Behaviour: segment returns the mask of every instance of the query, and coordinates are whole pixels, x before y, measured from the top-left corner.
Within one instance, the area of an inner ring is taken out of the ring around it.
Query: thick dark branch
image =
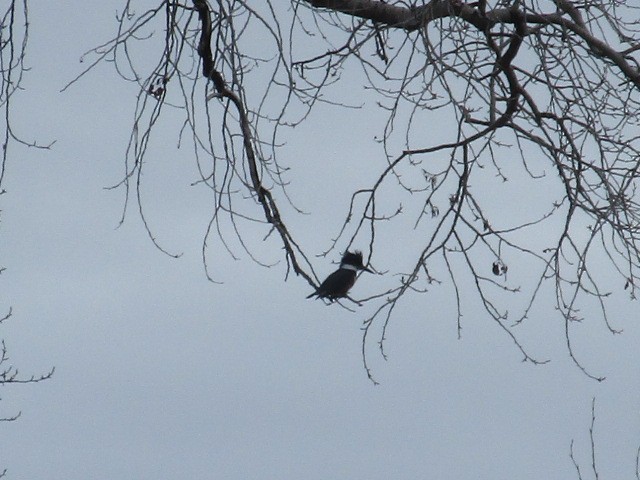
[[[450,16],[459,16],[480,29],[489,28],[496,22],[483,15],[474,8],[461,2],[450,2],[446,0],[434,0],[423,6],[413,8],[386,4],[377,0],[306,0],[312,7],[324,8],[364,19],[368,19],[387,26],[413,31],[419,29],[433,20]]]
[[[198,53],[202,59],[203,63],[203,75],[208,79],[212,80],[217,91],[222,94],[226,87],[222,76],[215,68],[211,48],[212,26],[210,11],[206,0],[193,0],[194,5],[199,15],[200,20],[202,24],[202,34],[198,46]]]
[[[458,17],[482,31],[487,31],[498,23],[519,24],[523,15],[527,24],[541,24],[554,25],[569,30],[580,37],[588,46],[593,53],[606,58],[620,68],[622,72],[631,82],[640,88],[640,72],[624,58],[624,55],[593,35],[587,28],[575,9],[569,9],[570,2],[560,1],[563,10],[571,18],[569,19],[558,13],[545,14],[529,13],[513,8],[499,8],[485,12],[459,0],[432,0],[426,5],[414,8],[389,5],[377,0],[304,0],[314,7],[323,8],[374,21],[389,27],[412,31],[422,28],[435,19],[450,17]]]
[[[412,30],[419,28],[419,20],[416,14],[416,10],[394,5],[385,4],[379,1],[365,0],[305,0],[312,6],[318,8],[325,8],[333,11],[345,13],[352,16],[372,20],[385,25]]]

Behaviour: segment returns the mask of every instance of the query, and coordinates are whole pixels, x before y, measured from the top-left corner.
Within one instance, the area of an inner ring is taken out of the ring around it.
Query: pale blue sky
[[[568,451],[571,439],[585,478],[589,478],[591,399],[596,396],[596,454],[601,478],[633,478],[640,435],[637,307],[620,294],[611,311],[615,325],[626,330],[614,338],[596,320],[576,328],[576,350],[590,369],[609,378],[601,384],[588,379],[570,362],[564,344],[563,324],[550,305],[535,309],[519,336],[532,352],[552,361],[543,367],[521,362],[521,354],[472,300],[465,310],[462,340],[457,339],[454,299],[445,287],[434,287],[425,295],[410,297],[399,306],[387,335],[385,363],[371,344],[370,356],[379,387],[367,380],[361,361],[361,322],[375,307],[369,304],[355,312],[305,299],[310,287],[295,277],[284,283],[284,265],[264,270],[245,256],[235,262],[217,245],[209,257],[215,276],[225,284],[214,285],[205,279],[199,251],[211,208],[207,191],[188,186],[199,178],[189,148],[176,151],[177,135],[170,121],[158,131],[168,146],[156,143],[145,175],[149,218],[163,246],[185,254],[176,261],[158,252],[149,241],[134,210],[117,230],[123,192],[102,189],[120,180],[136,90],[119,83],[105,65],[62,95],[58,90],[80,70],[79,54],[109,37],[113,30],[113,7],[74,0],[55,7],[32,2],[27,91],[16,98],[16,127],[29,138],[58,141],[50,152],[13,148],[7,168],[0,237],[3,305],[14,307],[14,317],[0,327],[15,365],[26,375],[57,367],[54,378],[41,384],[5,387],[0,393],[0,416],[22,411],[20,421],[0,424],[0,465],[12,479],[355,479],[577,479]],[[290,226],[311,251],[322,252],[336,230],[335,212],[345,212],[350,189],[365,187],[381,162],[369,118],[363,112],[325,109],[291,133],[281,158],[291,167],[292,194],[312,216],[290,216]],[[390,284],[390,276],[362,276],[352,293],[361,298]],[[381,241],[390,258],[403,258],[396,237]],[[317,259],[313,265],[321,277],[334,269],[330,259]],[[272,261],[282,255],[272,242],[258,252]],[[392,269],[380,248],[375,263],[381,270]],[[265,232],[257,229],[246,234],[260,240]]]

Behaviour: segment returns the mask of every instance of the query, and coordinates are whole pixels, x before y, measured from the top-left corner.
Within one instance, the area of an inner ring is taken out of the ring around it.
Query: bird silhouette
[[[363,257],[360,251],[351,252],[347,251],[342,258],[339,269],[329,275],[320,285],[315,292],[307,296],[307,298],[325,298],[333,301],[338,298],[346,297],[348,292],[353,286],[356,280],[358,271],[374,273],[363,265]]]

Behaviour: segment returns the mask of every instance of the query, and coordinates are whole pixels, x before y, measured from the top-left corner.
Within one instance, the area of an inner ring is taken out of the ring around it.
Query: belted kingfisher
[[[332,273],[324,280],[315,292],[306,297],[309,298],[316,296],[318,298],[326,298],[332,301],[338,298],[345,297],[350,289],[355,283],[358,271],[362,270],[370,273],[374,273],[363,265],[363,257],[360,251],[351,252],[347,251],[342,258],[339,269]]]

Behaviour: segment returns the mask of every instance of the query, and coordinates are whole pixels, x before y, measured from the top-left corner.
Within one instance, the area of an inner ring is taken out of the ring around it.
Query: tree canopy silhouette
[[[240,233],[242,223],[263,222],[265,235],[281,245],[287,270],[312,286],[318,285],[309,248],[299,241],[293,224],[298,207],[287,191],[290,169],[280,156],[282,143],[321,105],[356,107],[362,102],[335,95],[335,86],[349,85],[356,70],[368,97],[376,98],[375,113],[386,120],[376,135],[384,165],[365,189],[354,185],[349,205],[335,205],[345,218],[337,235],[327,234],[325,255],[334,252],[336,257],[357,242],[368,247],[364,264],[378,264],[379,237],[409,215],[421,242],[412,252],[412,267],[391,272],[396,284],[360,301],[375,303],[374,313],[364,321],[363,356],[367,373],[366,348],[372,325],[380,326],[380,347],[384,356],[384,335],[398,303],[437,282],[449,285],[457,302],[459,329],[466,299],[474,296],[529,362],[545,362],[523,346],[515,326],[525,321],[545,290],[553,292],[556,309],[565,325],[567,349],[572,359],[588,377],[603,379],[586,369],[572,348],[571,325],[589,311],[613,333],[618,332],[607,316],[607,300],[613,290],[625,291],[632,300],[638,295],[640,214],[636,193],[639,175],[639,10],[630,2],[505,0],[465,2],[459,0],[403,1],[357,0],[294,0],[290,2],[225,0],[181,2],[164,0],[145,10],[127,0],[118,14],[116,36],[83,55],[84,69],[65,89],[108,60],[122,79],[139,85],[134,122],[126,149],[125,174],[115,188],[123,188],[126,198],[123,218],[132,202],[136,204],[153,243],[171,256],[147,221],[140,187],[147,152],[156,123],[170,105],[183,111],[184,124],[179,138],[190,139],[203,185],[210,189],[214,205],[202,250],[207,277],[212,278],[206,252],[214,235],[233,256],[229,231],[256,262],[262,263]],[[449,122],[447,134],[428,135],[434,124]],[[517,312],[506,307],[514,293],[523,299]],[[505,215],[505,204],[512,204],[518,215]],[[11,81],[3,82],[5,98]]]

